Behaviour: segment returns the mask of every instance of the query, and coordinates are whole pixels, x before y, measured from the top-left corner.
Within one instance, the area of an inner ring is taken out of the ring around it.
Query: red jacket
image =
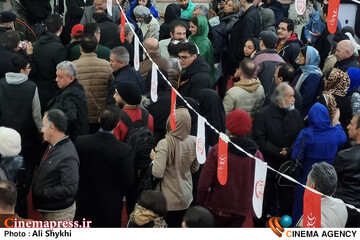
[[[124,142],[126,138],[128,133],[128,129],[126,125],[124,124],[122,120],[121,119],[113,131],[114,134],[118,140]],[[141,120],[141,109],[139,108],[135,109],[123,109],[124,112],[128,114],[132,121],[136,121]],[[148,127],[153,133],[154,131],[153,118],[151,114],[149,112],[148,119]]]

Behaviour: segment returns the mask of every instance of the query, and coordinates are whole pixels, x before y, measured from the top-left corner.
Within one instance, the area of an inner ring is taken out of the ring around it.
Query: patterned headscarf
[[[336,111],[337,106],[336,102],[335,95],[342,97],[346,96],[348,89],[350,85],[350,79],[347,73],[344,72],[339,69],[335,68],[334,68],[327,79],[323,93],[324,96],[326,101],[328,110],[329,110],[330,117],[332,120],[334,116]]]

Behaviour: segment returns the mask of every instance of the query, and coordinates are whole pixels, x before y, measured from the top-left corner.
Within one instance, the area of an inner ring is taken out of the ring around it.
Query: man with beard
[[[255,117],[253,128],[253,138],[256,142],[265,159],[269,166],[277,170],[284,162],[290,159],[292,150],[292,146],[296,139],[298,134],[303,127],[303,120],[299,111],[295,109],[294,91],[287,83],[280,83],[275,90],[271,100],[271,104],[263,108]],[[281,216],[285,214],[291,215],[294,189],[290,187],[282,187],[277,184],[274,171],[268,171],[264,195],[263,210],[263,216],[259,219],[254,219],[254,226],[259,227],[264,227],[266,221],[269,216]]]
[[[177,2],[181,8],[181,14],[180,18],[184,20],[188,21],[192,18],[193,12],[195,5],[190,1],[192,0],[177,0]]]
[[[178,41],[183,42],[187,40],[186,33],[187,28],[188,28],[187,24],[182,21],[175,21],[172,23],[172,27],[170,33],[171,38],[161,40],[159,43],[160,54],[162,57],[170,59],[170,56],[168,48],[171,42],[175,40]]]

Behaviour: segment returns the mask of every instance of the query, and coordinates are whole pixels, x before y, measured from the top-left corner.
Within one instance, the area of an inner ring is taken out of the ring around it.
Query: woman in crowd
[[[296,60],[300,67],[300,71],[296,78],[295,85],[295,89],[299,91],[302,96],[302,106],[301,113],[304,118],[307,115],[310,109],[315,102],[318,95],[318,91],[320,83],[322,73],[318,66],[320,63],[320,57],[318,51],[314,47],[310,46],[303,46],[300,50],[298,57]]]
[[[154,152],[153,150],[150,156],[153,161],[152,175],[156,178],[163,178],[158,188],[160,188],[166,198],[168,214],[165,219],[169,227],[181,227],[182,218],[189,207],[193,199],[192,188],[192,173],[196,172],[199,168],[199,164],[196,158],[196,137],[190,136],[191,122],[191,118],[189,112],[186,108],[179,108],[175,110],[176,125],[176,129],[172,130],[170,126],[170,117],[167,121],[167,135],[157,145]]]
[[[159,16],[158,12],[154,6],[152,5],[151,0],[134,0],[131,4],[129,9],[127,10],[126,15],[127,18],[132,18],[134,21],[136,17],[133,11],[136,7],[140,5],[141,6],[147,7],[151,12],[151,13],[157,20],[159,17]]]
[[[332,165],[332,163],[340,146],[346,143],[347,139],[346,135],[339,121],[340,111],[337,109],[331,121],[327,108],[322,104],[316,102],[310,110],[308,116],[309,127],[304,128],[299,134],[294,145],[291,158],[296,159],[301,149],[301,151],[299,159],[302,164],[303,168],[299,177],[297,180],[302,184],[306,184],[308,174],[311,170],[313,164],[324,161]],[[292,216],[293,223],[296,224],[303,213],[303,200],[304,188],[297,184]],[[301,147],[303,139],[304,138],[303,148]]]
[[[257,51],[259,51],[260,47],[259,46],[259,40],[255,38],[250,38],[245,42],[244,49],[244,56],[250,58],[252,58]]]
[[[190,21],[190,30],[191,34],[189,38],[189,42],[194,43],[198,47],[199,53],[209,65],[211,70],[210,72],[211,82],[211,87],[213,87],[215,83],[215,74],[214,59],[213,48],[211,43],[207,36],[208,36],[209,30],[209,26],[208,22],[206,18],[202,16],[196,16],[198,17],[193,17]]]
[[[159,28],[160,28],[158,20],[152,16],[149,9],[146,7],[140,5],[136,7],[135,8],[133,12],[134,12],[138,25],[142,32],[143,36],[143,41],[148,38],[154,38],[158,39],[159,35]]]
[[[162,192],[158,191],[150,190],[146,190],[141,193],[135,206],[134,211],[130,215],[127,225],[128,228],[142,227],[159,228],[165,228],[167,225],[164,219],[167,213],[166,204],[166,200]]]

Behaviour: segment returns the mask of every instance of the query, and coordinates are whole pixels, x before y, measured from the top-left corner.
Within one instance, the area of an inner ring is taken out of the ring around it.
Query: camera
[[[22,49],[26,50],[27,46],[27,42],[23,41],[20,41],[19,47]]]

